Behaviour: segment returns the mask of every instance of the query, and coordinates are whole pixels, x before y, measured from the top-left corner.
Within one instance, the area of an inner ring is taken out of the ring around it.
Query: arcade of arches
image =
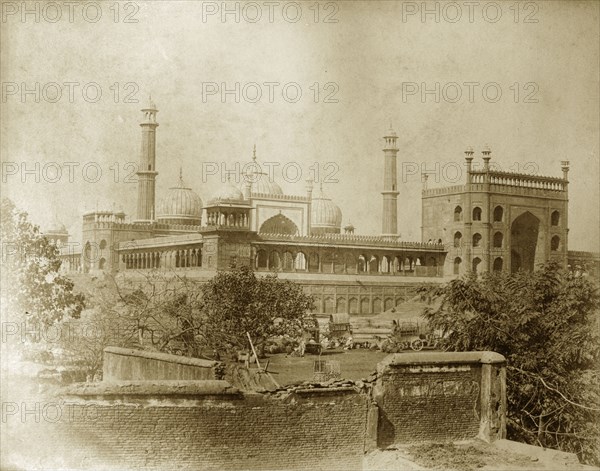
[[[372,274],[426,276],[443,276],[443,255],[415,253],[405,254],[389,254],[375,253],[367,251],[354,251],[326,250],[320,249],[312,250],[305,248],[301,250],[287,247],[262,247],[257,249],[254,258],[254,268],[259,271],[305,272],[316,273],[373,275]]]

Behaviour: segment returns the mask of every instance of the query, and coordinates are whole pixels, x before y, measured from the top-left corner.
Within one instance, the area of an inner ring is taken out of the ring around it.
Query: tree
[[[529,443],[576,453],[583,462],[600,464],[600,401],[598,363],[600,352],[597,311],[599,304],[598,287],[584,277],[579,277],[559,269],[557,265],[549,263],[532,273],[525,272],[485,274],[479,278],[473,272],[462,279],[454,280],[433,292],[439,302],[435,308],[426,308],[424,315],[433,329],[441,329],[446,335],[444,341],[447,347],[458,351],[475,350],[491,350],[502,354],[507,358],[508,434],[510,438]]]
[[[2,266],[1,270],[3,307],[13,321],[32,323],[47,327],[64,318],[78,318],[84,306],[84,296],[73,291],[73,282],[59,272],[61,264],[58,248],[41,234],[38,227],[29,222],[27,213],[18,210],[9,199],[3,198],[1,204],[1,216],[0,237],[2,248]]]
[[[203,312],[205,316],[204,337],[211,347],[219,352],[228,353],[248,348],[248,332],[257,350],[264,354],[265,341],[269,338],[278,335],[299,336],[311,320],[310,311],[315,308],[311,295],[305,294],[300,286],[290,281],[278,279],[275,274],[258,278],[249,267],[239,267],[227,272],[220,272],[202,288]]]

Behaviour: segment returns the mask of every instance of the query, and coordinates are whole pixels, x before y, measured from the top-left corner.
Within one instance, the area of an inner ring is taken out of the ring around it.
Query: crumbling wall
[[[390,355],[378,364],[377,374],[364,381],[333,380],[323,384],[307,383],[259,393],[242,392],[225,381],[203,380],[107,381],[74,386],[64,394],[60,417],[40,429],[40,436],[29,435],[32,443],[52,437],[55,455],[64,460],[54,467],[80,469],[133,470],[268,470],[277,469],[346,470],[361,469],[364,453],[393,444],[428,440],[445,441],[478,437],[489,441],[505,437],[505,419],[506,401],[504,357],[490,352],[448,353],[419,352]],[[119,356],[109,351],[109,363]],[[189,359],[178,357],[184,366]]]
[[[263,394],[243,394],[223,381],[199,381],[100,385],[71,391],[68,401],[70,412],[63,415],[60,425],[69,435],[68,450],[78,469],[151,470],[221,470],[288,469],[361,470],[366,429],[365,424],[369,400],[367,395],[358,393],[352,388],[299,389],[282,397]]]
[[[393,443],[434,440],[441,441],[467,439],[478,436],[487,441],[505,437],[505,427],[506,393],[505,389],[504,356],[490,352],[468,352],[444,353],[422,352],[391,355],[378,364],[377,381],[373,391],[373,397],[379,408],[377,443],[379,447],[386,447]]]

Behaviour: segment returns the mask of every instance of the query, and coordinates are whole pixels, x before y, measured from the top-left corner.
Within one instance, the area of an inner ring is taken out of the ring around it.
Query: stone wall
[[[218,373],[219,362],[168,354],[116,347],[108,347],[104,350],[103,373],[103,381],[172,380],[207,380],[220,379]]]
[[[423,352],[391,355],[378,364],[377,381],[374,388],[373,397],[379,408],[378,447],[384,447],[396,442],[439,441],[468,439],[477,436],[487,441],[505,437],[505,421],[506,401],[504,356],[491,352],[462,352],[452,353]]]

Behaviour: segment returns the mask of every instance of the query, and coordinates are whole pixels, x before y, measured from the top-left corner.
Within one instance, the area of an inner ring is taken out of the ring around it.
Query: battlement
[[[460,185],[455,185],[447,187],[424,189],[422,192],[422,198],[464,193],[468,191],[475,192],[488,191],[494,193],[500,193],[516,195],[534,196],[550,198],[564,198],[568,190],[568,180],[560,177],[539,176],[509,172],[497,171],[473,171],[469,173],[470,184]]]
[[[306,196],[292,195],[283,195],[273,194],[255,193],[251,193],[251,198],[256,199],[263,199],[283,201],[294,202],[302,202],[306,203],[310,202],[310,198]]]
[[[84,220],[85,229],[104,229],[121,230],[144,231],[154,232],[169,231],[194,232],[198,232],[203,227],[198,225],[166,224],[167,223],[138,223],[134,222],[130,223],[124,222],[118,222],[110,220],[100,220],[96,222],[89,222]]]
[[[497,171],[472,171],[470,174],[472,184],[486,183],[486,178],[491,185],[499,185],[523,188],[530,188],[554,191],[566,191],[568,181],[563,178],[557,177],[543,176],[523,174],[511,172]]]
[[[314,244],[357,245],[372,245],[383,248],[398,248],[411,250],[418,249],[424,249],[430,251],[445,252],[444,244],[432,243],[414,242],[400,241],[393,237],[345,234],[337,234],[328,233],[308,236],[300,236],[285,234],[258,234],[262,242],[288,242]]]

